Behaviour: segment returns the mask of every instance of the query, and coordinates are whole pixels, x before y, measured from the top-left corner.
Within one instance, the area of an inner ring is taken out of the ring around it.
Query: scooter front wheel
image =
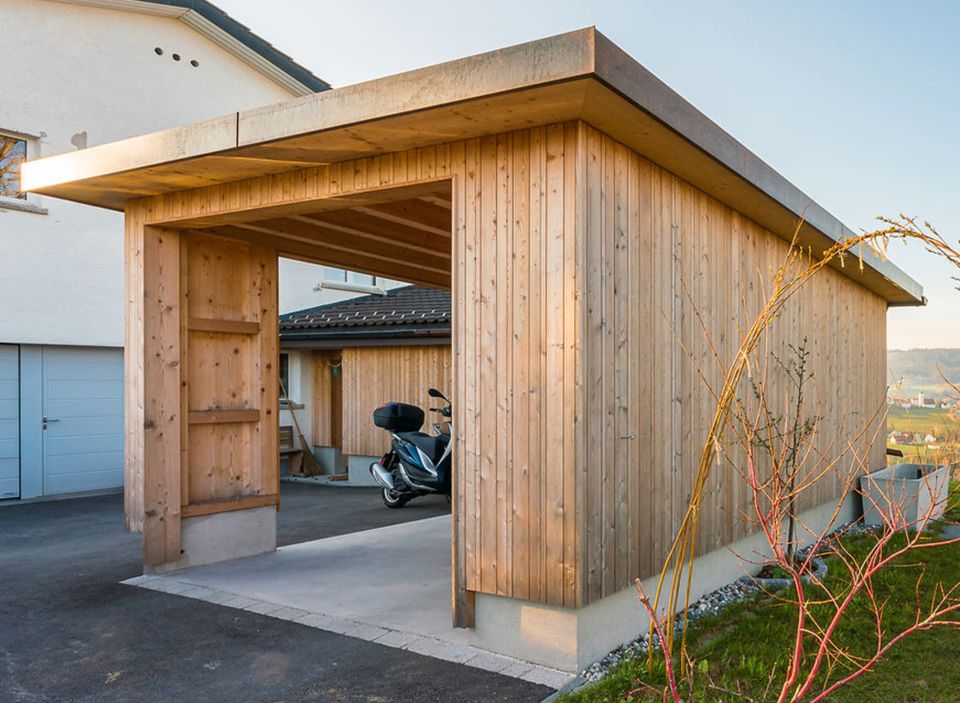
[[[382,488],[382,499],[385,506],[389,508],[397,509],[404,507],[411,497],[387,488]]]

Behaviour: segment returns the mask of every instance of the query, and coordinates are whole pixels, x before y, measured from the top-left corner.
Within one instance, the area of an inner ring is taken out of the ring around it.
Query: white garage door
[[[0,500],[19,497],[20,492],[19,391],[19,348],[14,345],[0,345]]]
[[[43,347],[43,491],[44,495],[120,487],[123,483],[123,350],[68,347]]]

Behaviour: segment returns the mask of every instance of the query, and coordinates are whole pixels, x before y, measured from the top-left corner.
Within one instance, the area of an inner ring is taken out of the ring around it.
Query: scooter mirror
[[[434,388],[428,388],[428,394],[432,397],[445,399],[445,396],[438,390]]]

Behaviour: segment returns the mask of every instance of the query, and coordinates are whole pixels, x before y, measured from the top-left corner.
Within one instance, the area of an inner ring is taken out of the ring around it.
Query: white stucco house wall
[[[313,74],[204,0],[0,0],[0,62],[5,80],[0,101],[0,146],[33,159],[285,100],[329,87]],[[17,192],[15,168],[0,183],[0,407],[0,500],[112,489],[122,485],[123,285],[122,214]],[[394,284],[292,261],[281,261],[281,313],[356,294],[348,290],[314,290],[322,280],[389,287]],[[310,392],[298,382],[291,395]]]

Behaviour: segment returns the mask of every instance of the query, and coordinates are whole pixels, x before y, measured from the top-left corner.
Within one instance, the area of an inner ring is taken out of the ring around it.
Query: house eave
[[[450,327],[446,325],[395,328],[379,327],[359,327],[355,329],[339,328],[280,330],[280,346],[285,349],[329,349],[363,347],[404,346],[426,346],[449,345],[451,341]]]
[[[176,19],[184,23],[289,92],[296,98],[331,89],[330,85],[312,74],[301,66],[281,56],[280,52],[251,33],[249,37],[241,37],[242,32],[237,30],[240,25],[226,15],[219,16],[210,10],[210,3],[202,2],[186,5],[183,0],[53,0],[57,2],[133,12]],[[275,56],[273,61],[267,56]]]

